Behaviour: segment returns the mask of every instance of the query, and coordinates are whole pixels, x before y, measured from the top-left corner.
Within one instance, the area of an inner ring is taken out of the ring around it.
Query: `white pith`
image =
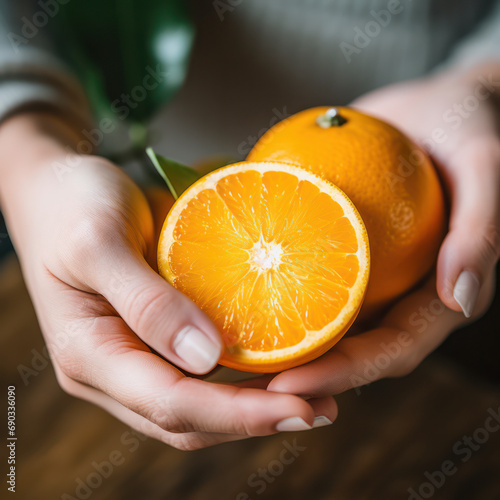
[[[266,242],[262,237],[259,241],[255,243],[253,247],[249,250],[250,260],[251,264],[259,271],[266,271],[270,269],[277,269],[281,262],[281,258],[283,254],[283,250],[281,244],[273,242]]]

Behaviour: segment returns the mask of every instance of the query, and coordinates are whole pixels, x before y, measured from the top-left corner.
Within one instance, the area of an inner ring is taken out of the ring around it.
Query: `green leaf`
[[[199,173],[191,168],[172,160],[168,159],[156,154],[151,147],[147,147],[146,153],[154,166],[167,185],[175,200],[177,200],[183,192],[201,177]]]

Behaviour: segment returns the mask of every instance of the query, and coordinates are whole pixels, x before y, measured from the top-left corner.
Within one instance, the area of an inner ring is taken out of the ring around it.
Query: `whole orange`
[[[443,194],[437,174],[429,157],[421,148],[396,128],[381,120],[347,107],[317,107],[300,112],[277,124],[261,137],[248,156],[248,161],[287,161],[296,163],[330,181],[343,190],[353,202],[364,220],[370,242],[371,260],[371,274],[362,314],[364,318],[384,307],[418,283],[433,268],[444,232],[445,214]]]

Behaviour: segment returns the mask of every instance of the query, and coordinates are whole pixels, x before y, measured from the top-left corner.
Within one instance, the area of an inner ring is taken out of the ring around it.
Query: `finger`
[[[281,421],[286,421],[285,430],[305,430],[311,428],[314,420],[314,411],[307,402],[293,395],[275,394],[261,389],[243,388],[206,382],[184,376],[180,371],[152,352],[132,331],[120,317],[112,315],[104,316],[106,309],[99,305],[95,295],[75,290],[54,277],[49,277],[49,288],[44,298],[44,330],[49,338],[64,337],[64,331],[69,333],[61,342],[51,342],[51,351],[66,376],[96,388],[109,395],[123,405],[169,432],[208,432],[249,435],[268,435],[284,429]]]
[[[465,321],[462,315],[447,309],[437,296],[432,279],[424,289],[419,290],[399,303],[389,314],[381,327],[354,337],[346,337],[319,359],[297,368],[278,374],[269,385],[268,390],[320,397],[333,394],[338,394],[353,388],[370,383],[381,378],[401,376],[410,372],[433,350],[441,343],[452,330]]]
[[[338,415],[338,407],[336,402],[332,397],[328,396],[321,398],[315,398],[311,395],[305,394],[301,394],[300,397],[309,403],[313,409],[315,415],[313,423],[313,428],[329,425],[335,421]],[[261,377],[251,379],[234,384],[240,387],[266,388],[274,377],[271,375],[266,375]]]
[[[116,251],[113,259],[101,259],[94,274],[97,278],[96,289],[105,296],[137,336],[162,356],[186,371],[197,374],[207,373],[215,367],[222,352],[223,344],[217,329],[209,319],[191,300],[174,288],[151,269],[142,256],[125,247],[119,247]]]
[[[195,432],[209,432],[248,435],[267,435],[283,429],[279,422],[288,420],[287,430],[305,430],[313,425],[315,415],[312,407],[307,402],[296,396],[283,394],[275,394],[264,390],[211,383],[187,377],[160,357],[151,352],[118,316],[89,318],[85,324],[80,323],[79,328],[84,330],[64,353],[59,352],[57,358],[63,372],[70,378],[92,386],[109,395],[126,407],[167,431],[176,433]]]
[[[313,424],[313,428],[321,427],[325,426],[330,425],[335,421],[338,415],[338,407],[336,401],[330,396],[319,398],[311,398],[307,400],[313,409],[315,414],[315,416]]]
[[[55,362],[54,365],[59,383],[68,394],[87,401],[100,407],[139,433],[135,435],[128,431],[122,435],[122,439],[127,438],[131,444],[135,441],[135,446],[148,437],[156,439],[181,450],[195,450],[221,443],[246,439],[251,436],[234,434],[191,432],[182,434],[165,431],[155,424],[140,415],[125,407],[115,400],[102,392],[87,385],[78,382],[66,377]]]
[[[493,139],[463,148],[452,159],[446,169],[451,198],[450,230],[444,241],[439,254],[437,269],[437,285],[439,296],[448,307],[456,311],[462,311],[467,318],[473,315],[481,289],[492,274],[500,254],[500,141]]]

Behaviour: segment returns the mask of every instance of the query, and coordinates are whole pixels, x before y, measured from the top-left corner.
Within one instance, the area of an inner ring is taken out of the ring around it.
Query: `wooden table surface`
[[[15,384],[17,397],[17,492],[10,497],[26,500],[78,499],[107,500],[139,500],[286,499],[385,500],[419,498],[486,500],[500,499],[500,433],[490,415],[497,414],[500,423],[500,388],[471,377],[437,355],[433,355],[405,379],[383,381],[362,389],[359,395],[352,391],[338,398],[340,413],[335,425],[303,433],[289,433],[226,444],[195,452],[181,452],[136,434],[100,409],[66,395],[58,387],[51,367],[40,358],[34,368],[37,373],[25,386],[19,374],[19,366],[32,367],[34,353],[43,353],[43,343],[34,313],[15,258],[10,258],[0,267],[0,323],[2,400],[7,400],[7,386]],[[95,468],[111,458],[118,464],[98,474]],[[0,498],[10,498],[3,480]],[[444,467],[450,475],[438,473]],[[410,487],[418,494],[412,497]]]

